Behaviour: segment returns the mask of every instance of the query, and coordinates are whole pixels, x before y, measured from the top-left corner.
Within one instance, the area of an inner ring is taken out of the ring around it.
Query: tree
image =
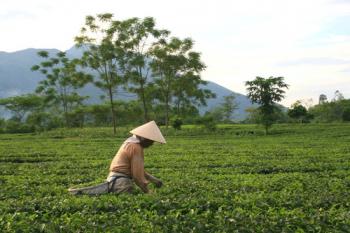
[[[252,103],[256,103],[260,105],[258,109],[261,115],[261,121],[260,123],[264,125],[266,135],[268,132],[268,130],[272,125],[276,119],[275,114],[277,110],[275,103],[281,101],[284,97],[285,92],[283,89],[289,87],[284,81],[284,77],[270,77],[268,78],[256,77],[256,79],[252,81],[248,81],[244,84],[247,86],[248,96]]]
[[[319,97],[319,104],[322,104],[327,102],[327,96],[325,94],[321,94]]]
[[[209,111],[205,112],[204,116],[212,118],[216,123],[224,121],[225,118],[223,108],[220,106],[214,108]]]
[[[301,104],[301,101],[296,101],[287,112],[288,116],[299,121],[301,123],[306,120],[308,116],[308,112],[306,108]]]
[[[242,122],[247,123],[253,123],[255,124],[260,122],[259,117],[258,111],[257,107],[249,107],[245,109],[246,114],[247,112],[247,116],[246,119]]]
[[[231,118],[234,112],[238,107],[238,105],[235,101],[235,95],[233,94],[229,94],[231,95],[225,96],[223,98],[223,102],[218,106],[214,108],[207,112],[206,113],[205,115],[210,116],[214,119],[215,122],[231,122]]]
[[[222,108],[224,116],[224,120],[229,121],[230,121],[233,114],[236,109],[238,109],[238,105],[235,101],[235,96],[233,93],[227,96],[224,96],[224,100],[222,104]]]
[[[205,69],[205,65],[201,62],[199,53],[192,51],[193,41],[188,38],[183,40],[174,37],[169,40],[160,40],[152,49],[153,60],[151,64],[152,70],[152,74],[158,94],[159,93],[157,97],[160,102],[164,104],[165,114],[165,123],[167,127],[169,123],[169,114],[175,93],[176,87],[180,87],[180,83],[186,80],[188,84],[186,88],[194,89],[197,90],[200,83],[200,72]],[[198,94],[198,96],[202,95],[203,93],[185,91],[186,95],[191,95],[195,100]],[[181,84],[182,89],[186,87],[182,85]],[[205,100],[204,96],[203,100]]]
[[[126,36],[122,38],[123,39],[118,41],[118,45],[125,51],[125,59],[123,63],[123,68],[126,72],[126,76],[132,84],[128,89],[131,92],[136,94],[143,107],[144,121],[149,121],[148,108],[151,96],[148,90],[150,85],[149,80],[151,68],[150,64],[152,61],[150,50],[153,44],[158,42],[157,40],[166,38],[170,32],[166,30],[160,30],[155,28],[155,20],[151,17],[147,17],[142,20],[138,18],[132,18],[124,21],[117,25],[119,26],[114,29]]]
[[[75,37],[76,47],[84,47],[85,50],[81,59],[81,63],[83,67],[88,67],[97,72],[98,76],[94,81],[95,86],[106,92],[109,97],[110,108],[112,116],[114,135],[116,132],[116,114],[114,98],[118,87],[126,82],[122,69],[125,54],[123,49],[119,46],[119,42],[124,40],[125,35],[117,30],[122,22],[113,20],[113,14],[106,13],[104,14],[98,14],[97,17],[87,16],[85,22],[85,26],[82,27],[80,36]]]
[[[0,104],[10,111],[14,114],[12,119],[17,120],[15,121],[21,122],[23,121],[25,116],[31,112],[33,112],[37,111],[41,109],[43,105],[43,100],[40,96],[33,94],[27,94],[25,95],[17,96],[0,99]]]
[[[350,100],[348,99],[340,99],[340,100],[328,102],[316,105],[309,109],[309,112],[314,116],[314,120],[317,122],[337,122],[346,121],[346,117],[347,113],[346,112],[350,107]]]
[[[46,76],[46,79],[40,81],[36,91],[44,96],[46,104],[53,105],[57,104],[62,107],[66,126],[69,126],[68,113],[76,107],[81,105],[83,100],[87,97],[80,96],[77,92],[78,89],[82,87],[91,80],[91,76],[80,71],[77,71],[78,59],[69,60],[64,52],[59,52],[53,57],[49,57],[49,53],[46,51],[41,51],[37,54],[46,60],[37,65],[35,65],[30,69],[33,71],[39,71]]]
[[[335,102],[340,101],[345,99],[342,93],[338,90],[336,90],[334,95],[333,102]]]
[[[197,107],[202,106],[206,106],[206,100],[210,98],[214,98],[217,96],[209,90],[201,87],[207,85],[207,82],[201,79],[199,75],[195,75],[192,73],[183,76],[179,76],[175,78],[173,85],[173,91],[175,114],[184,118],[185,118],[189,111]]]

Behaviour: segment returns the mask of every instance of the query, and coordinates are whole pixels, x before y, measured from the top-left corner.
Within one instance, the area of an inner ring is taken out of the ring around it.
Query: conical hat
[[[134,129],[129,132],[133,134],[144,138],[145,138],[162,143],[166,143],[166,141],[157,125],[156,125],[155,121],[151,121]]]

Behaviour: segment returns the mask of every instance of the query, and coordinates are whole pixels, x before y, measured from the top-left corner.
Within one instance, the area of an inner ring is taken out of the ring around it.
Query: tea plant
[[[350,232],[350,124],[333,124],[331,125],[279,125],[272,129],[269,136],[263,136],[263,130],[250,125],[219,126],[214,133],[201,128],[184,126],[182,130],[175,133],[167,131],[167,144],[163,145],[156,144],[145,151],[145,161],[146,169],[163,180],[164,185],[160,190],[152,186],[153,194],[143,194],[139,191],[132,195],[123,195],[108,194],[97,196],[71,196],[67,191],[68,187],[95,184],[105,181],[108,171],[109,163],[127,135],[126,129],[115,137],[106,129],[58,130],[37,135],[23,134],[14,135],[0,134],[0,232],[260,232]]]

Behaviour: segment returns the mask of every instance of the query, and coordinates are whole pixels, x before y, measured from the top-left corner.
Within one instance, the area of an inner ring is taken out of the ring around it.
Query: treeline
[[[198,107],[206,104],[206,100],[216,96],[210,90],[199,87],[207,84],[202,80],[200,74],[206,67],[202,61],[200,53],[193,50],[194,41],[190,38],[181,39],[171,36],[170,30],[158,29],[153,18],[149,17],[143,19],[133,18],[120,21],[114,19],[112,14],[107,13],[87,17],[79,35],[75,37],[75,45],[83,51],[81,58],[69,59],[63,51],[53,55],[41,50],[38,54],[42,59],[42,63],[33,65],[32,70],[43,74],[46,78],[40,81],[35,93],[31,94],[2,99],[0,104],[12,113],[12,118],[6,121],[1,119],[0,126],[5,132],[43,130],[59,127],[82,127],[86,125],[112,125],[115,133],[118,124],[133,124],[155,119],[160,123],[169,126],[171,119],[192,119],[199,116]],[[96,105],[87,105],[88,96],[79,95],[79,90],[90,82],[105,93],[101,98],[106,102]],[[135,101],[126,102],[117,98],[118,90],[123,89],[137,97]]]
[[[311,107],[309,109],[310,114],[314,117],[313,120],[315,122],[320,122],[324,123],[333,122],[350,122],[350,99],[345,99],[343,95],[338,91],[336,91],[334,97],[331,101],[327,101],[327,99],[325,95],[320,95],[319,102],[319,104]]]
[[[200,88],[206,85],[199,74],[207,67],[202,61],[200,53],[193,50],[194,43],[191,38],[182,39],[171,36],[170,31],[156,27],[154,19],[149,17],[143,19],[133,18],[120,21],[114,19],[110,13],[87,17],[80,34],[75,37],[75,45],[82,50],[82,57],[71,59],[63,52],[52,54],[42,50],[38,54],[43,60],[38,64],[33,64],[32,71],[42,73],[45,77],[37,86],[35,93],[0,99],[0,106],[11,112],[12,116],[9,120],[0,119],[0,132],[14,133],[39,131],[62,127],[107,126],[113,126],[115,134],[117,125],[135,125],[155,119],[158,124],[181,129],[181,124],[200,124],[213,131],[218,123],[233,123],[232,119],[238,106],[233,95],[225,96],[222,103],[201,116],[197,107],[204,105],[209,98],[215,98],[215,94],[208,89]],[[248,117],[241,123],[256,123],[264,125],[266,133],[274,123],[286,123],[333,122],[350,121],[350,102],[338,91],[330,102],[325,95],[320,95],[319,104],[307,107],[302,101],[297,101],[288,109],[276,104],[285,97],[285,91],[289,86],[282,77],[257,78],[246,82],[248,97],[258,107],[247,109]],[[101,104],[87,104],[90,96],[82,96],[80,90],[88,84],[92,84],[103,92]],[[133,94],[136,98],[130,101],[124,101],[118,98],[120,90]]]
[[[110,105],[108,102],[99,104],[93,104],[87,105],[81,104],[68,112],[65,116],[59,108],[47,107],[45,103],[45,99],[34,94],[25,95],[12,97],[0,100],[0,104],[6,107],[6,109],[11,111],[11,118],[7,120],[0,119],[0,132],[13,133],[22,133],[49,130],[56,128],[67,127],[105,126],[109,127],[113,127],[112,118],[112,114],[110,110]],[[124,101],[114,101],[115,111],[118,115],[118,126],[142,124],[143,120],[143,109],[138,100]],[[185,123],[190,124],[196,123],[201,117],[197,108],[193,107],[182,111],[182,115],[177,115],[177,110],[171,107],[170,115],[172,116],[169,121],[170,125],[177,124],[181,124]],[[163,105],[154,105],[150,110],[149,116],[164,126],[164,120]],[[49,109],[52,111],[47,111]]]
[[[334,95],[332,99],[328,101],[326,96],[322,93],[319,98],[318,104],[314,105],[308,101],[303,101],[299,100],[292,104],[290,108],[285,109],[281,106],[276,105],[276,109],[274,113],[274,119],[276,123],[323,123],[346,122],[350,122],[350,99],[345,99],[343,95],[337,90]],[[259,123],[261,115],[259,113],[257,108],[251,108],[246,110],[248,113],[248,118],[243,122],[248,123]]]

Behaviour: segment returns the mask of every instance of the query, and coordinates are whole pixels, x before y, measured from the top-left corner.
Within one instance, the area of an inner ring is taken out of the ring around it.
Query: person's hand
[[[158,188],[162,187],[163,183],[161,180],[156,180],[154,183],[157,188]]]

